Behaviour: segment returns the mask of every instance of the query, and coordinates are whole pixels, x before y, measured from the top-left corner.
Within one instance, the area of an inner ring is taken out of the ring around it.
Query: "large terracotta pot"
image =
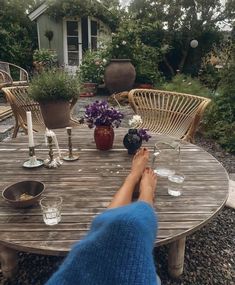
[[[70,103],[65,101],[58,101],[54,102],[39,102],[41,110],[45,125],[49,129],[63,128],[69,126],[70,118]]]
[[[114,131],[112,127],[110,126],[96,126],[94,133],[94,137],[97,149],[102,150],[108,150],[112,148],[114,139]]]
[[[111,94],[131,90],[134,84],[136,76],[136,72],[134,67],[129,59],[112,59],[107,67],[106,67],[104,76],[104,80],[106,87]]]

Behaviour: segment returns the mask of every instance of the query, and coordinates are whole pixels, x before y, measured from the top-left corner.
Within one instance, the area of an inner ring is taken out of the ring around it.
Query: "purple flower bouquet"
[[[85,116],[85,120],[87,123],[89,128],[93,128],[95,126],[104,126],[119,127],[124,116],[121,112],[109,106],[109,104],[105,101],[95,101],[95,102],[87,106],[86,105]]]

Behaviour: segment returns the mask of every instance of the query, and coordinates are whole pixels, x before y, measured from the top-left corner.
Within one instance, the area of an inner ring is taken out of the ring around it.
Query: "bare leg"
[[[142,176],[140,183],[140,192],[139,199],[137,200],[141,200],[146,202],[150,204],[151,205],[153,205],[154,195],[157,183],[157,177],[153,170],[149,168],[146,168]]]
[[[132,200],[132,196],[136,185],[139,181],[148,162],[149,156],[149,152],[147,149],[143,148],[138,151],[134,157],[132,162],[132,166],[130,174],[128,175],[120,189],[117,191],[113,199],[108,207],[109,208],[113,208],[123,206],[129,204]]]

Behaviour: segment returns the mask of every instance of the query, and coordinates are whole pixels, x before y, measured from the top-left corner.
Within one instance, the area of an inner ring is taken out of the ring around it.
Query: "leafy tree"
[[[0,60],[6,61],[17,64],[24,67],[31,65],[32,61],[32,50],[36,47],[37,41],[36,28],[35,24],[30,21],[27,14],[34,6],[39,4],[39,1],[29,0],[0,0],[0,43],[1,41],[0,49]]]
[[[120,8],[120,4],[119,0],[101,0],[100,3],[102,3],[105,7],[109,9],[109,10],[118,9]]]
[[[193,74],[197,74],[200,67],[202,57],[209,52],[213,44],[221,39],[221,35],[218,24],[232,15],[228,13],[228,7],[231,7],[231,4],[225,8],[222,7],[220,0],[150,0],[132,0],[128,10],[135,15],[136,19],[140,19],[144,25],[151,23],[158,23],[158,28],[155,37],[156,38],[167,46],[169,51],[164,58],[164,63],[171,75],[174,75],[178,69],[182,72]],[[192,39],[197,39],[199,43],[198,47],[194,49],[191,48],[190,43]],[[154,42],[154,36],[152,33],[151,41]]]

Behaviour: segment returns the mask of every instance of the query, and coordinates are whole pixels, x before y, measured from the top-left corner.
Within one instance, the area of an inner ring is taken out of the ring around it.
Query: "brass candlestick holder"
[[[58,157],[54,158],[53,149],[53,140],[52,136],[46,136],[48,144],[49,150],[49,159],[46,159],[44,162],[45,167],[50,168],[57,168],[62,165],[62,160],[61,162],[60,157]]]
[[[29,160],[28,160],[23,163],[23,167],[28,168],[34,168],[42,166],[44,164],[43,160],[39,159],[36,158],[35,151],[35,147],[33,146],[31,147],[29,147]]]
[[[79,159],[79,155],[78,154],[76,155],[73,154],[72,145],[72,129],[71,127],[67,127],[66,130],[67,130],[68,138],[68,145],[69,151],[68,155],[63,157],[64,160],[67,161],[74,161]]]

